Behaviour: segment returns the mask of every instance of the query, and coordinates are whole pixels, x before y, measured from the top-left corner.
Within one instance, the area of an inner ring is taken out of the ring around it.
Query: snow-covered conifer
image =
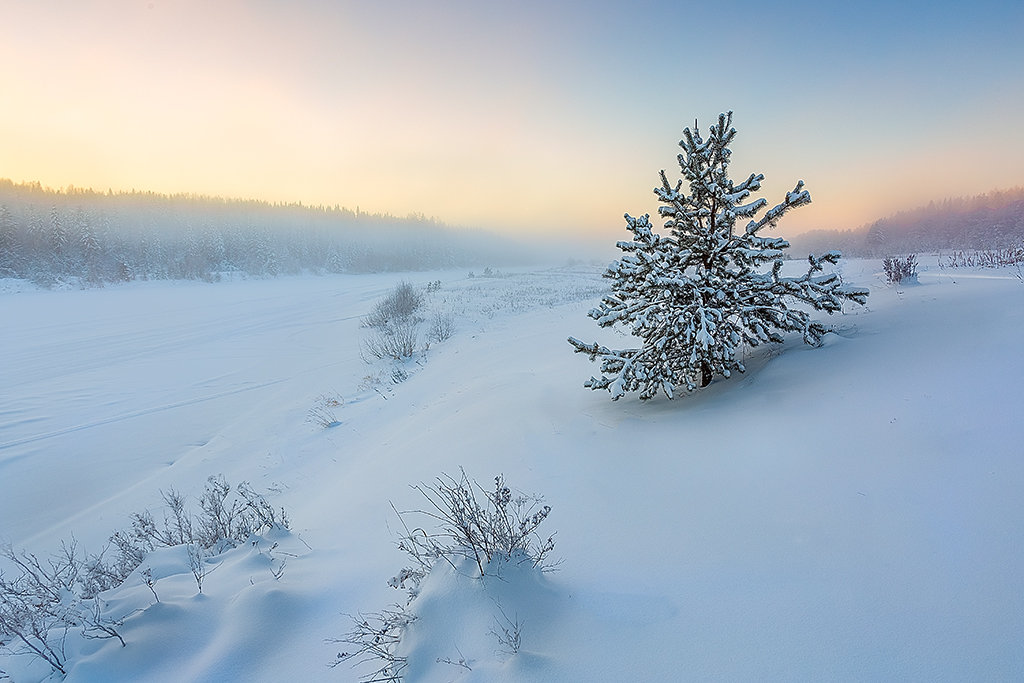
[[[625,254],[610,265],[604,276],[612,279],[612,292],[588,314],[603,327],[623,325],[641,342],[639,348],[615,350],[569,338],[576,351],[602,361],[600,378],[591,378],[584,386],[608,390],[614,400],[633,390],[644,400],[662,391],[671,399],[679,386],[691,391],[710,382],[715,375],[730,377],[733,370],[745,371],[737,355],[742,346],[754,347],[764,342],[783,342],[782,332],[800,332],[807,344],[818,345],[829,328],[811,318],[806,308],[833,313],[841,310],[844,300],[864,304],[868,290],[845,285],[836,273],[824,273],[825,264],[836,264],[841,255],[836,251],[808,257],[809,269],[801,277],[781,277],[787,240],[759,234],[775,225],[786,212],[812,201],[801,180],[780,204],[756,218],[768,202],[750,197],[760,189],[763,174],[753,174],[737,185],[728,176],[731,151],[729,146],[736,134],[730,113],[721,115],[704,140],[697,127],[684,129],[678,161],[689,191],[684,191],[682,178],[673,185],[661,170],[661,186],[654,188],[669,235],[656,233],[647,215],[636,218],[626,214],[627,229],[634,237],[617,245]]]

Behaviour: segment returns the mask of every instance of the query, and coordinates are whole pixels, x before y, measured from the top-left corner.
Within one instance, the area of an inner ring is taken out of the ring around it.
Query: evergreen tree
[[[57,206],[53,206],[50,215],[50,228],[49,239],[50,253],[53,263],[53,272],[61,276],[70,274],[70,256],[69,251],[70,239],[69,232],[62,213]]]
[[[588,314],[603,327],[623,325],[642,343],[639,348],[615,350],[569,338],[576,351],[602,361],[600,378],[591,378],[584,386],[608,390],[614,401],[630,391],[639,391],[640,399],[649,399],[661,391],[672,399],[678,386],[690,391],[708,384],[716,374],[728,378],[733,371],[745,371],[736,353],[744,345],[754,348],[764,342],[783,342],[782,332],[800,332],[807,344],[818,345],[829,328],[811,318],[805,307],[830,313],[840,311],[844,301],[865,302],[868,290],[844,285],[837,273],[824,274],[824,264],[836,264],[841,254],[833,250],[819,257],[808,256],[809,268],[800,278],[780,276],[788,241],[759,234],[775,226],[786,212],[812,201],[801,180],[778,206],[755,218],[767,204],[765,199],[748,200],[759,188],[764,175],[754,173],[737,185],[728,176],[731,151],[729,146],[736,134],[730,113],[720,115],[705,141],[696,126],[685,129],[678,161],[689,192],[683,192],[683,179],[672,184],[661,170],[661,186],[654,189],[669,236],[655,232],[647,214],[639,218],[624,216],[634,239],[617,243],[625,256],[610,265],[604,276],[612,280],[612,293]],[[739,219],[749,220],[744,227],[737,229]]]
[[[17,232],[11,212],[6,205],[0,205],[0,278],[13,277],[18,277],[21,270],[21,259]]]
[[[78,239],[81,258],[80,270],[85,281],[92,286],[102,285],[103,277],[101,261],[102,257],[102,247],[89,219],[79,212],[77,223],[79,227]]]

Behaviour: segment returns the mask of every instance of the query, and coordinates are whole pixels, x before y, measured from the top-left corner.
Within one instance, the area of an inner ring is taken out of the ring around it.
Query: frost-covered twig
[[[459,648],[455,647],[459,655],[459,660],[454,660],[449,657],[438,657],[435,661],[438,663],[442,663],[460,667],[472,672],[472,669],[468,661]]]
[[[407,666],[407,658],[397,655],[396,650],[406,629],[417,617],[398,605],[396,608],[375,613],[362,614],[352,618],[354,624],[352,630],[340,639],[329,639],[328,642],[352,645],[355,649],[338,652],[330,667],[336,667],[343,663],[351,663],[354,667],[372,662],[376,667],[360,680],[364,683],[391,682],[401,681],[402,673]]]
[[[506,614],[499,604],[495,603],[502,619],[494,618],[496,624],[500,632],[492,630],[490,633],[496,637],[499,645],[503,647],[505,652],[512,655],[516,654],[520,651],[522,644],[522,625],[517,614],[511,620]]]

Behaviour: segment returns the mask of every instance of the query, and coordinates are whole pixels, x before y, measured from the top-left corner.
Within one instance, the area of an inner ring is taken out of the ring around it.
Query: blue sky
[[[782,229],[847,228],[932,200],[1024,184],[1024,44],[1024,2],[775,3],[605,2],[381,2],[96,0],[19,2],[0,0],[0,57],[6,105],[0,109],[0,176],[50,185],[201,193],[345,206],[396,213],[420,212],[453,223],[528,232],[555,230],[604,239],[620,235],[623,213],[656,212],[652,189],[662,168],[673,171],[681,129],[697,119],[705,129],[720,111],[735,111],[734,177],[763,171],[769,203],[803,178],[815,203],[788,216]]]

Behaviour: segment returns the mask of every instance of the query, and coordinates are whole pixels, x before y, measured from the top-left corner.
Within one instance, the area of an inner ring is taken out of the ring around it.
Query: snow
[[[500,472],[514,489],[542,495],[553,510],[540,531],[556,532],[558,571],[542,574],[511,566],[483,580],[439,564],[410,608],[418,617],[406,633],[407,681],[691,680],[1008,680],[1024,672],[1024,520],[1018,512],[1024,469],[1018,429],[1024,364],[1017,347],[1024,329],[1023,284],[1014,271],[942,270],[922,257],[918,286],[886,287],[878,261],[842,261],[845,281],[872,289],[869,305],[829,319],[840,331],[815,350],[796,338],[741,358],[748,370],[682,399],[618,400],[581,387],[596,368],[564,342],[570,334],[613,345],[623,339],[586,317],[603,292],[602,267],[516,272],[493,278],[467,278],[464,272],[283,278],[210,284],[151,282],[82,291],[39,291],[6,284],[0,308],[0,540],[45,555],[71,536],[93,551],[135,511],[158,507],[160,491],[173,487],[196,499],[209,475],[247,481],[289,512],[293,531],[213,557],[200,595],[179,547],[150,556],[159,604],[138,576],[104,597],[124,616],[124,649],[115,641],[71,640],[68,681],[359,680],[363,668],[329,667],[354,614],[378,611],[406,597],[386,584],[408,560],[394,545],[397,509],[421,508],[423,501],[410,486],[462,468],[485,486]],[[431,301],[456,313],[456,334],[406,365],[407,381],[365,382],[377,369],[360,360],[360,316],[402,279],[418,284],[442,280]],[[50,670],[27,657],[0,657],[0,668],[18,681],[42,681]],[[336,427],[321,429],[306,416],[324,394],[344,396]],[[522,624],[522,650],[511,655],[495,636],[502,613]]]

